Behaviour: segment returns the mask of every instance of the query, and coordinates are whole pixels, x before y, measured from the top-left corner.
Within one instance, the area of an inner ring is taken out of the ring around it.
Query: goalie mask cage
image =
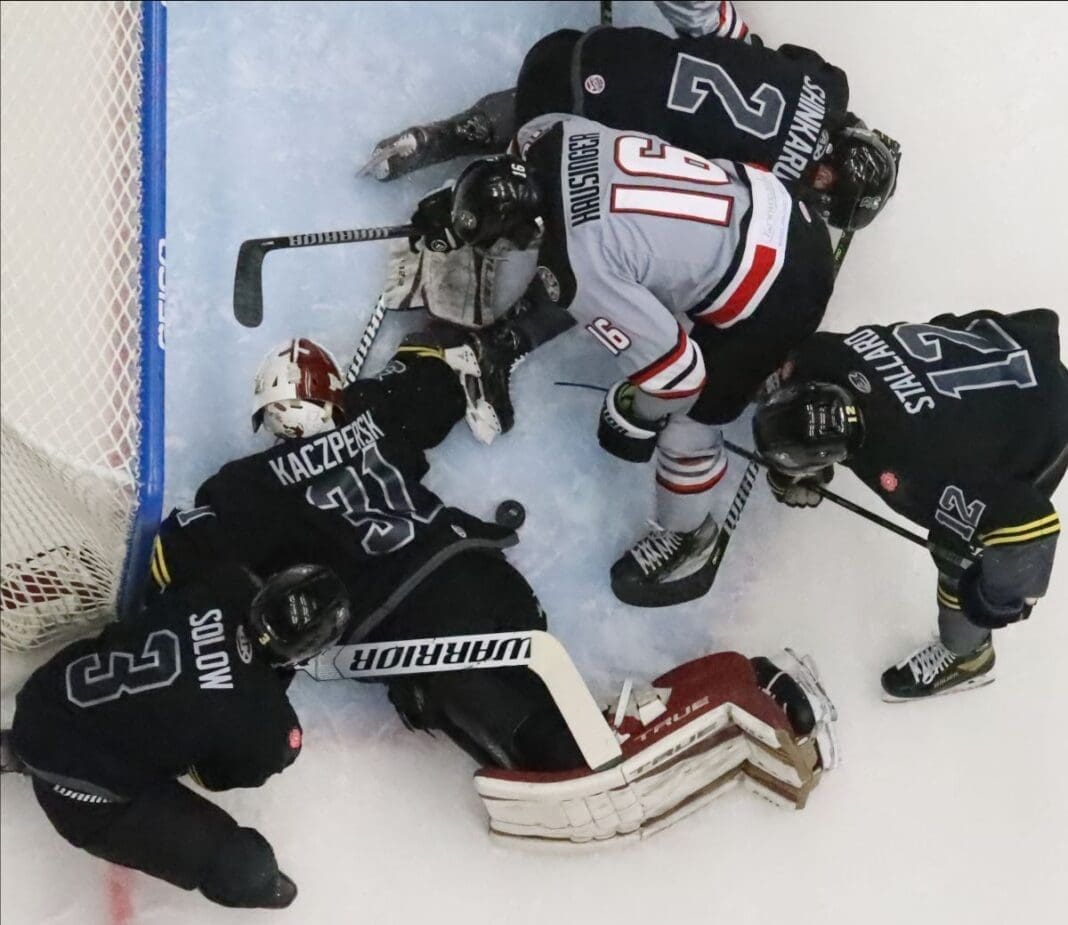
[[[0,556],[2,560],[0,641],[5,649],[25,649],[77,633],[136,606],[163,500],[163,365],[165,90],[165,6],[158,2],[5,2],[0,5],[2,228],[0,318],[0,418],[3,422],[0,466]]]

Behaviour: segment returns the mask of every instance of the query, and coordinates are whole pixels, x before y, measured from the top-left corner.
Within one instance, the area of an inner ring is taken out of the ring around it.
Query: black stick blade
[[[233,302],[234,315],[241,324],[248,327],[256,327],[261,324],[263,317],[262,265],[273,239],[251,239],[243,242],[240,247],[235,270]]]

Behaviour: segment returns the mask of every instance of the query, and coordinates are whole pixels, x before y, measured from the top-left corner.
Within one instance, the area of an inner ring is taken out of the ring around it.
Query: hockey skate
[[[907,658],[882,674],[883,699],[888,702],[910,701],[959,692],[989,684],[994,681],[995,653],[990,638],[975,650],[964,655],[957,655],[936,640],[915,651]]]
[[[700,598],[709,590],[715,578],[722,556],[725,536],[711,513],[696,530],[688,532],[666,530],[652,522],[652,528],[643,538],[614,563],[611,570],[611,587],[617,598],[627,604],[645,607],[669,606]]]
[[[465,111],[440,121],[410,127],[377,143],[369,160],[359,171],[360,176],[369,174],[381,181],[389,181],[425,167],[462,156],[492,153],[505,148],[514,131],[514,103],[515,89],[510,89],[488,94]]]
[[[548,844],[617,843],[643,839],[687,816],[729,790],[741,787],[781,806],[801,809],[826,768],[831,767],[818,734],[832,740],[833,704],[812,702],[802,709],[819,718],[808,735],[801,735],[792,727],[784,707],[760,687],[753,665],[741,654],[730,652],[706,656],[675,668],[646,686],[625,682],[616,708],[605,712],[623,751],[621,761],[607,770],[546,773],[484,768],[476,776],[476,787],[490,815],[491,832],[498,835],[535,839]]]
[[[476,111],[471,111],[456,118],[410,127],[377,143],[369,159],[358,171],[358,175],[370,175],[380,181],[390,181],[422,168],[468,154],[482,153],[488,150],[493,138],[493,127],[485,115]]]

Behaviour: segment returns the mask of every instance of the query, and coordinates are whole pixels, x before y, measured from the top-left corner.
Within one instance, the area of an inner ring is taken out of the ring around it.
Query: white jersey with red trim
[[[688,333],[691,321],[726,329],[752,314],[778,275],[784,262],[792,201],[785,187],[767,171],[729,161],[707,159],[670,145],[657,137],[610,129],[585,119],[555,115],[535,119],[519,130],[519,150],[546,186],[546,233],[539,254],[539,273],[548,295],[563,306],[621,362],[632,381],[652,397],[672,401],[696,398],[704,383],[704,362]]]

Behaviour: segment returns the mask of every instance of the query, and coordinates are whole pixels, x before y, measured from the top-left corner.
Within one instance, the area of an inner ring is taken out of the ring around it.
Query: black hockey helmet
[[[809,475],[827,466],[844,461],[863,441],[863,420],[850,392],[838,385],[822,382],[807,382],[788,385],[775,392],[758,407],[753,419],[754,440],[757,451],[770,467],[790,475],[800,476]]]
[[[452,226],[457,237],[466,244],[487,248],[502,237],[522,249],[528,247],[541,232],[542,222],[539,214],[540,196],[527,166],[518,158],[504,153],[475,161],[462,172],[454,188],[452,200]]]
[[[843,230],[855,230],[869,226],[896,189],[897,167],[900,157],[900,146],[879,133],[869,129],[858,119],[855,124],[842,129],[833,137],[830,153],[817,165],[814,181],[817,205],[830,225]]]
[[[344,585],[332,570],[318,565],[297,565],[279,572],[272,576],[256,595],[250,607],[249,622],[252,638],[265,652],[270,663],[278,668],[292,666],[313,657],[336,641],[348,625],[351,615],[348,595]]]

